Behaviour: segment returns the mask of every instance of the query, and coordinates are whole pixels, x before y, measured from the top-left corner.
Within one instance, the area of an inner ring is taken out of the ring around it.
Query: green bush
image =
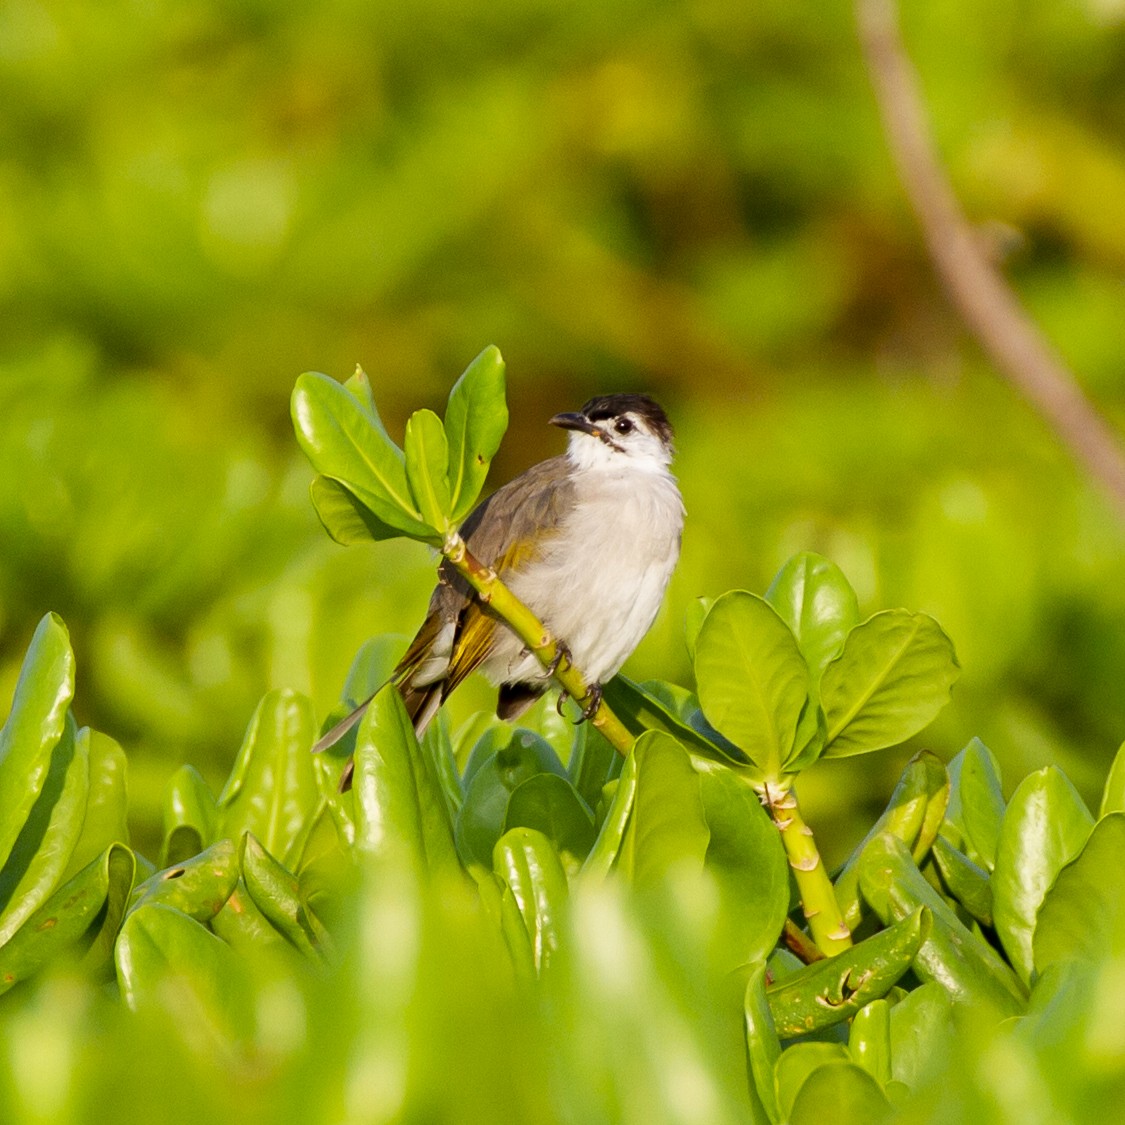
[[[574,725],[541,703],[519,731],[484,716],[435,723],[419,745],[394,687],[379,690],[348,746],[311,756],[318,729],[311,701],[290,689],[264,696],[219,795],[191,765],[168,780],[159,853],[129,847],[126,759],[115,741],[74,721],[75,658],[61,619],[44,616],[27,650],[0,743],[0,1091],[6,1121],[182,1120],[316,1121],[1078,1121],[1111,1119],[1125,1086],[1120,1010],[1125,999],[1125,753],[1113,763],[1095,819],[1065,776],[1053,767],[1025,776],[1007,799],[994,755],[975,738],[950,764],[917,753],[869,833],[830,879],[796,799],[795,784],[827,758],[871,753],[907,740],[937,715],[959,670],[950,642],[930,616],[897,609],[861,618],[852,586],[828,559],[805,553],[785,564],[764,596],[736,590],[693,610],[689,624],[695,687],[615,679],[605,697],[630,734],[622,754],[608,725]],[[360,375],[345,387],[304,376],[293,399],[298,433],[319,474],[312,493],[323,522],[338,538],[403,533],[453,549],[456,523],[484,481],[448,470],[492,455],[503,429],[500,357],[487,350],[456,385],[445,420],[420,421],[432,440],[399,460]],[[359,651],[344,697],[359,699],[382,683],[390,649],[378,641]],[[337,783],[346,753],[355,753],[354,788],[342,793]]]

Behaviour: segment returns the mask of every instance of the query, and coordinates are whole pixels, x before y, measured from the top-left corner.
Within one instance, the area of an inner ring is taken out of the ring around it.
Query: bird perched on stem
[[[499,578],[533,612],[559,642],[561,650],[586,677],[596,706],[602,683],[616,673],[654,621],[679,554],[684,508],[671,467],[674,433],[661,406],[645,394],[619,393],[592,398],[579,412],[556,414],[549,422],[570,431],[567,453],[538,463],[488,497],[466,519],[460,531],[472,556],[496,571]],[[391,677],[400,692],[419,738],[451,692],[474,670],[480,670],[499,687],[497,714],[502,720],[516,718],[550,687],[550,672],[444,559],[425,620]],[[343,736],[361,717],[369,699],[329,731],[314,748],[323,749]]]

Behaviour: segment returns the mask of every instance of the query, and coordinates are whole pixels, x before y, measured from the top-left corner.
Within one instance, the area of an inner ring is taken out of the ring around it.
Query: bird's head
[[[656,471],[665,470],[673,458],[673,430],[660,404],[645,394],[618,393],[592,398],[577,412],[556,414],[549,422],[571,431],[568,447],[568,457],[577,468],[615,468],[627,466]]]

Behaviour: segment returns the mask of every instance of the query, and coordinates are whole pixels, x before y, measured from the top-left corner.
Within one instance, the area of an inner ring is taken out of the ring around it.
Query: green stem
[[[559,652],[557,642],[529,608],[506,587],[492,568],[484,565],[469,552],[463,539],[456,531],[447,536],[443,549],[444,557],[473,588],[483,602],[505,621],[546,669],[554,665]],[[589,720],[620,754],[627,755],[634,741],[633,736],[602,700]],[[593,696],[582,673],[563,656],[554,668],[553,676],[567,694],[584,708],[593,702]]]
[[[766,806],[780,834],[801,898],[801,905],[813,939],[818,949],[828,957],[852,947],[851,935],[835,897],[834,889],[826,871],[811,831],[801,816],[795,793],[791,787],[767,783],[765,787]]]

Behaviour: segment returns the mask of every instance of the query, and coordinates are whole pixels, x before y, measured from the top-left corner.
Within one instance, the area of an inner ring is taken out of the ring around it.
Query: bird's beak
[[[550,424],[566,429],[584,432],[596,436],[601,436],[602,432],[581,413],[574,412],[556,414],[549,420]]]

